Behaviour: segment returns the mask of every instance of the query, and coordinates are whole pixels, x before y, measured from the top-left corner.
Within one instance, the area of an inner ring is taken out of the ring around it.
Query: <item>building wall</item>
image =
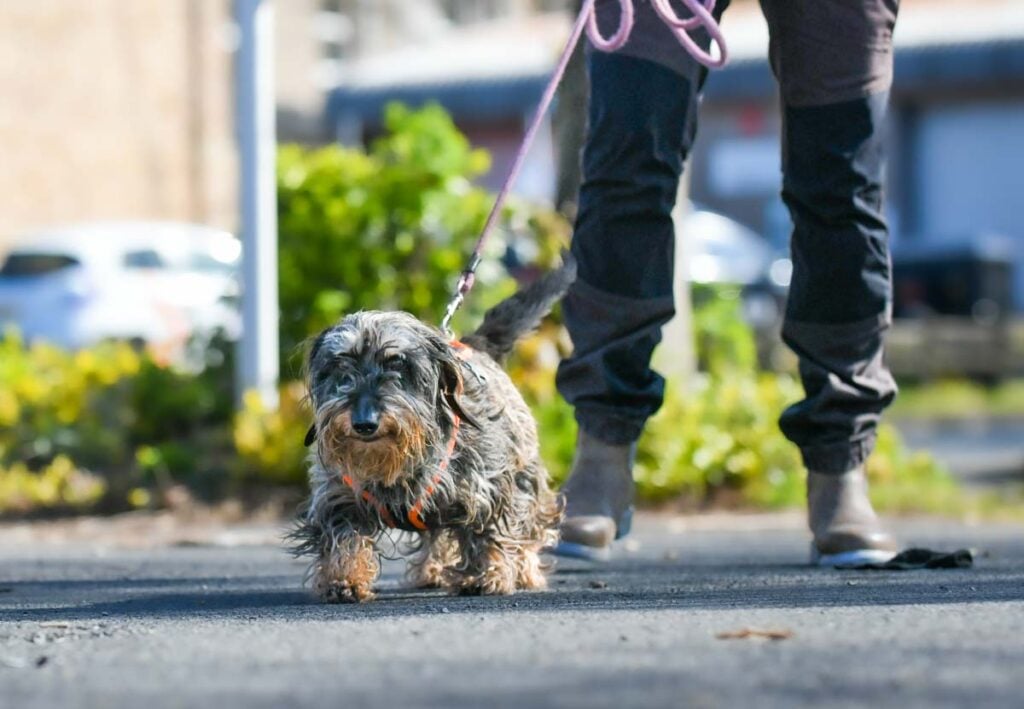
[[[280,141],[313,144],[328,142],[331,137],[324,115],[325,96],[330,79],[327,47],[330,40],[331,22],[321,14],[324,9],[333,9],[323,0],[279,0],[275,4],[275,87],[277,106],[277,134]]]
[[[0,246],[15,233],[41,225],[103,219],[175,219],[235,228],[236,182],[232,114],[231,59],[227,28],[229,0],[99,0],[73,3],[60,0],[0,2],[0,144],[4,145],[0,174]]]
[[[1024,189],[1021,166],[1024,161],[1024,97],[1012,100],[946,103],[930,106],[918,112],[916,141],[915,202],[913,206],[916,225],[911,238],[933,245],[961,245],[989,235],[1006,239],[1004,250],[1014,258],[1016,269],[1015,299],[1018,307],[1024,310],[1024,214],[1020,202]]]

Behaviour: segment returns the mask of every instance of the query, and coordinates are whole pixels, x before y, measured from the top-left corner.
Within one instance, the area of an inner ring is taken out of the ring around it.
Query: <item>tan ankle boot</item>
[[[893,557],[897,550],[896,542],[884,529],[868,498],[866,475],[862,466],[842,474],[827,474],[810,471],[807,478],[808,512],[809,523],[814,539],[812,546],[812,563],[823,566],[849,566],[867,563],[884,563]]]
[[[566,500],[565,516],[560,530],[561,540],[556,550],[558,554],[588,558],[601,558],[606,556],[611,542],[627,534],[631,523],[634,489],[632,470],[637,445],[611,445],[580,430],[575,458],[569,477],[561,491]]]

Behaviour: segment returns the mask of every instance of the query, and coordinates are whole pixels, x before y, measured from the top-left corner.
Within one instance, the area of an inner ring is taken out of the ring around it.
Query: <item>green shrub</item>
[[[69,353],[44,344],[27,346],[15,332],[9,332],[0,339],[0,512],[13,510],[22,511],[40,507],[74,507],[92,504],[105,493],[106,484],[88,471],[91,466],[123,464],[126,458],[123,432],[127,423],[123,409],[117,405],[125,396],[127,381],[138,373],[141,363],[139,358],[127,345],[108,345],[76,353]]]
[[[900,417],[930,419],[942,418],[953,419],[968,417],[1024,417],[1024,379],[1010,379],[991,386],[965,380],[950,379],[921,384],[902,385],[892,411],[893,415]]]
[[[415,111],[394,104],[387,109],[384,122],[387,133],[367,150],[334,146],[311,150],[292,145],[279,151],[278,170],[281,330],[282,351],[293,377],[298,369],[294,354],[299,344],[344,314],[363,309],[403,309],[429,322],[438,322],[492,203],[492,195],[471,183],[490,167],[487,153],[473,149],[441,108],[435,105]],[[539,259],[547,266],[567,238],[566,224],[552,213],[529,209],[513,202],[506,210],[506,226],[531,236],[540,246]],[[491,239],[477,278],[478,286],[466,307],[468,321],[474,322],[484,308],[510,292],[514,286],[499,262],[504,246],[500,235]]]
[[[244,479],[269,481],[277,484],[302,485],[306,480],[306,463],[307,451],[303,443],[312,416],[305,404],[303,385],[299,382],[292,382],[280,388],[280,404],[277,410],[270,410],[255,391],[245,395],[242,408],[235,417],[233,437],[238,457],[238,472]]]
[[[26,464],[19,462],[0,468],[0,513],[18,512],[22,513],[44,509],[67,509],[88,508],[95,504],[105,493],[106,485],[100,477],[79,468],[66,455],[59,455],[39,470],[30,470]]]
[[[699,370],[721,376],[733,371],[750,372],[757,370],[757,347],[753,332],[740,315],[742,290],[739,286],[725,285],[696,284],[692,286],[693,320],[694,337]]]
[[[229,425],[232,407],[228,389],[221,380],[226,373],[213,367],[198,376],[162,366],[125,344],[107,343],[70,353],[43,343],[28,345],[13,331],[0,338],[0,512],[28,512],[46,509],[88,509],[98,505],[115,510],[141,498],[137,490],[165,488],[176,483],[186,483],[194,490],[214,492],[225,479],[231,446]]]

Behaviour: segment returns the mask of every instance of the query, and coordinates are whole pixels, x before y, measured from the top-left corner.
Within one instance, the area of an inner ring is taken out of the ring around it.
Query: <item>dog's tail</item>
[[[536,329],[557,301],[565,294],[576,278],[576,262],[569,252],[563,251],[562,264],[556,269],[547,273],[536,281],[486,312],[482,323],[476,331],[461,339],[466,345],[485,352],[498,361],[503,360],[512,350],[517,340]]]

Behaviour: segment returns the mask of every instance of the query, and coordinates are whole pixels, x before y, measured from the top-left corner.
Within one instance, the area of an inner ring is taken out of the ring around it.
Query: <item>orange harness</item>
[[[438,471],[424,491],[409,510],[406,519],[411,526],[418,530],[425,531],[429,528],[422,518],[422,512],[424,504],[432,495],[448,467],[456,445],[457,437],[461,423],[461,418],[453,412],[453,429],[446,450],[446,454],[439,467]],[[363,500],[376,508],[382,521],[390,528],[394,529],[398,526],[390,510],[382,503],[368,490],[363,489],[358,492]],[[467,361],[473,351],[466,345],[456,340],[452,340],[450,344],[456,351],[460,359]],[[344,474],[341,479],[353,490],[358,490],[350,475]]]
[[[446,450],[446,455],[439,467],[439,471],[433,478],[422,494],[413,505],[406,516],[408,523],[417,530],[426,531],[428,527],[422,518],[422,510],[426,501],[430,498],[448,467],[455,448],[457,436],[461,421],[458,415],[453,415],[453,431]],[[389,528],[396,528],[397,524],[389,509],[367,490],[363,489],[359,492],[363,500],[377,509],[381,519]],[[357,489],[350,475],[346,474],[342,478],[345,483],[354,490]]]

